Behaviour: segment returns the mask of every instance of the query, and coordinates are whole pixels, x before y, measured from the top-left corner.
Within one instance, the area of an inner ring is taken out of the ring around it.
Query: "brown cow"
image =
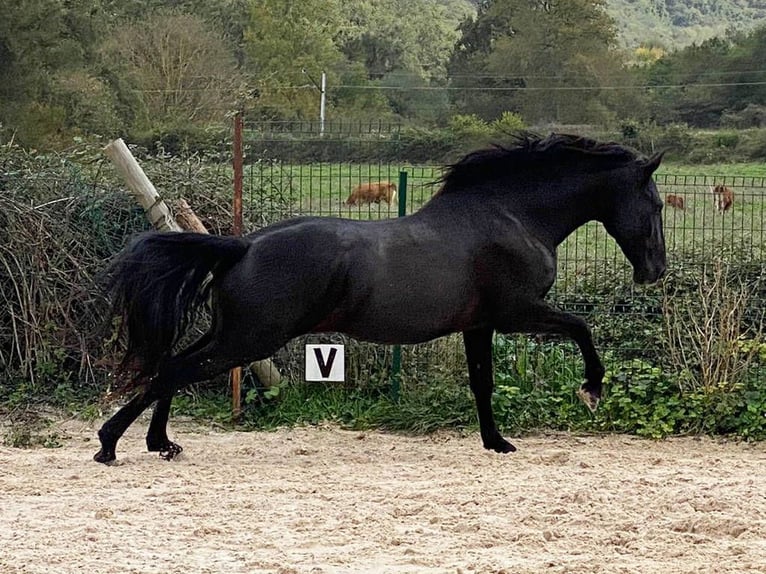
[[[368,203],[380,203],[380,201],[385,201],[390,204],[396,196],[397,188],[394,183],[387,181],[373,182],[361,184],[354,188],[346,201],[346,205],[352,205]]]
[[[731,189],[723,185],[717,185],[715,186],[711,186],[710,190],[713,195],[713,203],[715,208],[722,213],[727,211],[732,207],[734,199],[734,195]]]
[[[667,205],[676,209],[683,210],[685,209],[685,204],[684,199],[682,196],[671,194],[666,194],[666,205]]]

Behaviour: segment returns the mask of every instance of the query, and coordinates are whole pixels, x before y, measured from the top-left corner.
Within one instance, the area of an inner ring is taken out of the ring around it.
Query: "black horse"
[[[115,459],[116,442],[141,412],[157,402],[146,438],[148,449],[169,460],[182,450],[166,436],[171,399],[180,387],[216,376],[233,367],[268,357],[292,338],[306,333],[338,332],[376,343],[419,343],[453,332],[463,332],[471,388],[476,398],[483,447],[502,453],[516,449],[499,434],[492,413],[492,332],[556,333],[573,338],[585,360],[585,380],[579,395],[591,410],[599,401],[604,370],[584,320],[550,307],[543,299],[555,280],[557,246],[578,227],[591,220],[601,221],[633,266],[636,283],[655,282],[664,272],[666,259],[661,217],[662,204],[651,176],[660,164],[662,153],[648,159],[618,144],[559,134],[542,137],[527,134],[518,137],[511,147],[494,147],[469,154],[446,171],[439,190],[421,210],[407,217],[374,222],[320,217],[303,217],[281,222],[243,238],[183,233],[146,233],[136,236],[110,266],[110,287],[115,313],[124,316],[129,345],[123,364],[142,390],[99,429],[101,449],[93,458],[105,464]],[[211,296],[212,323],[207,333],[186,349],[172,353],[195,310]]]

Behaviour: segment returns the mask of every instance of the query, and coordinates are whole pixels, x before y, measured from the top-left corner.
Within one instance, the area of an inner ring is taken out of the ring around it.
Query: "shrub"
[[[512,135],[526,128],[526,127],[522,118],[519,114],[507,111],[502,113],[500,117],[491,123],[490,130],[496,135],[505,136]]]
[[[16,143],[30,148],[55,149],[62,149],[71,143],[66,130],[66,111],[62,106],[33,102],[21,109],[16,122],[17,131],[15,139]]]
[[[708,265],[703,268],[696,289],[687,291],[672,287],[670,282],[666,283],[664,316],[667,332],[666,340],[671,362],[679,374],[679,383],[682,388],[708,395],[718,392],[728,393],[742,387],[751,372],[751,367],[760,357],[760,342],[764,334],[763,329],[764,310],[755,307],[756,317],[747,322],[747,313],[752,312],[753,284],[740,274],[732,272],[732,265],[717,257]]]
[[[216,155],[224,155],[228,157],[231,149],[231,135],[229,130],[218,126],[205,127],[189,124],[180,126],[158,127],[151,131],[135,132],[130,135],[130,142],[145,149],[150,156],[158,154],[181,157],[199,154],[211,158]]]
[[[465,114],[458,114],[451,117],[448,123],[448,129],[453,132],[456,137],[483,138],[489,137],[492,131],[490,127],[484,120],[473,114],[463,115]]]

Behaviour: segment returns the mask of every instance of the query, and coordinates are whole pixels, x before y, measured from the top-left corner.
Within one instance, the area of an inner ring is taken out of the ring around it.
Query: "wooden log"
[[[121,174],[129,188],[138,202],[144,209],[147,218],[155,229],[162,231],[181,231],[181,227],[175,221],[170,210],[129,150],[122,139],[116,139],[102,149]]]
[[[175,212],[175,221],[182,229],[206,234],[209,233],[200,219],[196,215],[189,205],[187,201],[183,199],[173,201],[172,205]]]
[[[254,374],[263,387],[268,388],[279,386],[281,379],[280,373],[271,360],[266,359],[264,360],[255,361],[249,364],[250,371]]]

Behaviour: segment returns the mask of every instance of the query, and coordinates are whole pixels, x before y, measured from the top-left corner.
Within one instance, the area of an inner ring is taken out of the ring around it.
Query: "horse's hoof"
[[[592,392],[583,387],[581,387],[577,392],[577,394],[580,399],[590,411],[591,413],[595,413],[596,410],[600,401],[600,397]]]
[[[116,456],[114,451],[106,451],[102,448],[93,457],[94,461],[104,464],[110,465],[112,463],[116,460]]]
[[[485,449],[492,450],[496,452],[506,454],[504,453],[516,452],[516,447],[502,437],[498,436],[496,439],[490,442],[485,442],[484,445]]]
[[[169,441],[166,445],[159,449],[159,457],[167,461],[171,461],[184,450],[180,445]]]

